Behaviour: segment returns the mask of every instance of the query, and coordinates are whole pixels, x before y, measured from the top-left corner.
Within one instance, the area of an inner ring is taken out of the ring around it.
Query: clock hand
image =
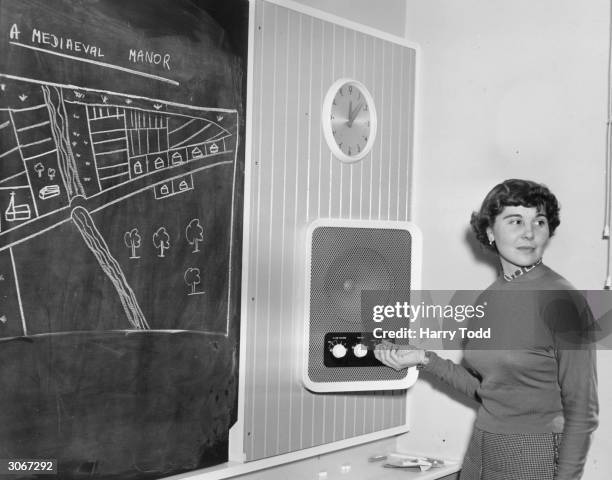
[[[348,126],[351,127],[355,119],[362,108],[364,104],[361,102],[355,109],[354,111],[350,111],[349,113],[349,117]]]
[[[352,109],[352,101],[353,100],[349,101],[349,106],[347,118],[348,118],[347,124],[350,128],[351,121]]]

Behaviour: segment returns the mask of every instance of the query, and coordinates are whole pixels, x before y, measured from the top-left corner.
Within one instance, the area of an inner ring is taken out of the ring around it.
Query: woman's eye
[[[543,227],[547,225],[547,220],[538,220],[536,223],[538,226]]]

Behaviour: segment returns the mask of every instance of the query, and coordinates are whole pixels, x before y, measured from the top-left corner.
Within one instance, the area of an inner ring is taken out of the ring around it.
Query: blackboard
[[[228,430],[236,419],[244,156],[244,135],[248,2],[244,0],[0,0],[0,384],[0,459],[56,459],[60,478],[158,478],[227,461]]]

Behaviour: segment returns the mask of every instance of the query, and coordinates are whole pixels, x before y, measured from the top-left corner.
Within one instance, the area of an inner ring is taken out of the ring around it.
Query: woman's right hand
[[[399,346],[387,341],[383,341],[382,343],[376,345],[374,352],[375,358],[382,363],[398,371],[403,369],[408,368],[421,364],[427,364],[427,359],[425,355],[425,350],[415,348],[409,345],[403,345]]]

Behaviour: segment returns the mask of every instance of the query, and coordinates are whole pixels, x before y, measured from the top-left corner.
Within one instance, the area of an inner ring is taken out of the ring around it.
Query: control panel
[[[328,332],[324,338],[324,365],[327,367],[363,367],[380,366],[384,365],[376,359],[373,351],[376,344],[372,336],[358,332]]]

